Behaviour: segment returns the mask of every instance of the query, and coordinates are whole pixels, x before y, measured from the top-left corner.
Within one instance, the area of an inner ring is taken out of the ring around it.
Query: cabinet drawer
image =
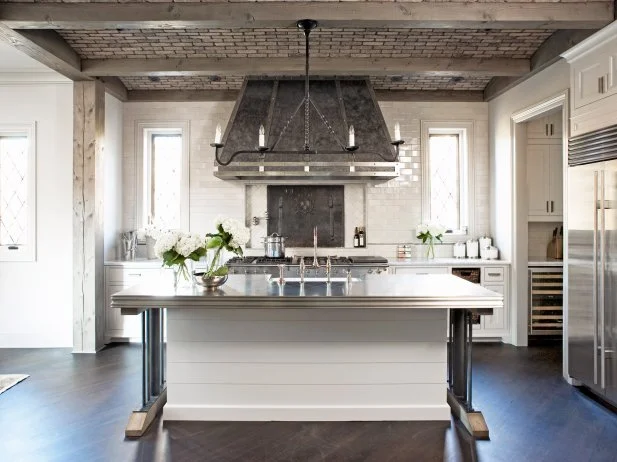
[[[107,283],[121,283],[130,285],[139,283],[147,278],[154,277],[159,274],[159,269],[147,268],[129,268],[116,267],[112,268],[106,268]]]
[[[449,269],[446,267],[437,267],[432,266],[428,267],[396,267],[396,274],[414,274],[418,275],[427,274],[449,274]]]
[[[504,277],[505,269],[502,267],[484,267],[483,270],[483,277],[482,279],[483,283],[490,282],[500,282],[504,281]]]

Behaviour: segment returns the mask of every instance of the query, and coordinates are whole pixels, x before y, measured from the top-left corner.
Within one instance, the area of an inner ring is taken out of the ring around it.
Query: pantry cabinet
[[[529,221],[563,221],[563,151],[561,142],[552,144],[527,144],[527,175],[528,215]]]
[[[527,125],[527,138],[537,144],[541,144],[555,140],[561,141],[563,133],[563,123],[561,110],[548,115],[528,122]]]

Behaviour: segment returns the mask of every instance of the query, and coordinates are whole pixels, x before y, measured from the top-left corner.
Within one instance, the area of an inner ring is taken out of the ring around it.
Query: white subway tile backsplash
[[[444,121],[474,121],[475,209],[476,235],[489,234],[489,204],[488,107],[487,103],[437,103],[385,102],[380,105],[388,127],[392,130],[395,122],[400,122],[402,138],[407,142],[402,146],[400,160],[404,163],[401,177],[387,182],[375,184],[347,184],[345,188],[345,246],[351,249],[354,226],[366,226],[368,248],[365,252],[395,256],[397,243],[415,243],[415,228],[422,218],[421,120]],[[234,106],[234,102],[195,102],[191,103],[125,103],[124,108],[124,177],[123,228],[128,229],[135,227],[136,176],[135,129],[137,121],[189,120],[190,126],[190,228],[199,232],[209,232],[217,215],[231,216],[250,224],[252,216],[263,217],[266,209],[266,186],[262,184],[245,184],[240,182],[220,180],[213,176],[214,154],[210,146],[217,123],[225,127]],[[261,248],[261,239],[267,232],[266,220],[260,220],[260,224],[251,228],[251,244],[256,250]],[[438,256],[452,256],[451,245],[441,245],[436,248]]]

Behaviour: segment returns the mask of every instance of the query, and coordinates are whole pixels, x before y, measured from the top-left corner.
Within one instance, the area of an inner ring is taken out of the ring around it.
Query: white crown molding
[[[72,84],[71,80],[53,71],[25,71],[21,69],[10,70],[4,69],[0,71],[0,85],[25,85],[48,84]]]
[[[617,35],[617,21],[614,21],[605,27],[573,47],[561,54],[561,56],[570,62],[594,50],[598,47],[604,44],[607,40],[614,39]]]

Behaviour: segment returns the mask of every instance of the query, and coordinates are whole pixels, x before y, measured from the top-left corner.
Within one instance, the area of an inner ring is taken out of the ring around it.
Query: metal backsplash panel
[[[267,186],[268,234],[277,233],[287,238],[285,243],[287,247],[313,247],[313,229],[316,225],[318,229],[318,247],[343,247],[345,234],[344,223],[344,186],[328,186],[324,185],[308,186],[288,185],[290,186]]]

